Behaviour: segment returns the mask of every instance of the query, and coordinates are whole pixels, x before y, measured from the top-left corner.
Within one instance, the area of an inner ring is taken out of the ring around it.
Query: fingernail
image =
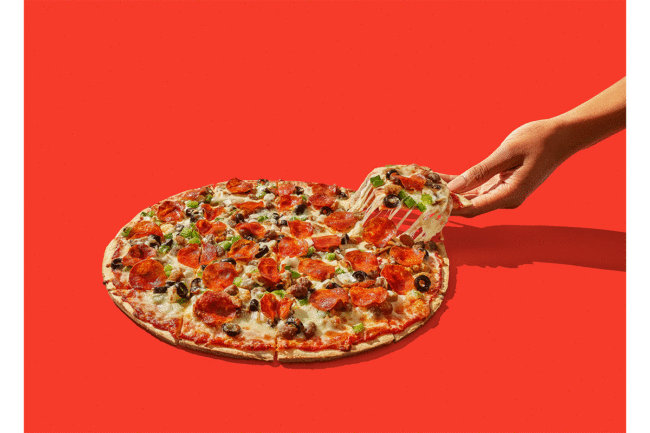
[[[460,175],[455,178],[450,182],[449,182],[447,186],[452,191],[460,190],[461,189],[465,186],[466,182],[464,176]]]

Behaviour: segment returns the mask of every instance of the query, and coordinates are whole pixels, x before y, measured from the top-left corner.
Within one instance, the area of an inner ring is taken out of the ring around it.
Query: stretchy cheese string
[[[443,198],[438,200],[433,206],[429,205],[425,212],[421,213],[404,233],[412,237],[414,241],[427,241],[440,232],[446,223],[451,212],[452,202],[449,196],[449,191],[445,188],[445,194]],[[364,216],[352,231],[352,234],[360,233],[366,222],[381,205],[386,194],[378,192],[371,183],[370,178],[379,174],[381,169],[376,169],[367,175],[361,186],[350,199],[350,206],[349,210],[352,212],[363,212]],[[388,218],[392,220],[400,210],[405,209],[406,213],[396,225],[400,228],[416,208],[407,209],[401,201],[399,206],[392,210],[386,210]],[[384,211],[380,211],[378,215],[382,215]]]

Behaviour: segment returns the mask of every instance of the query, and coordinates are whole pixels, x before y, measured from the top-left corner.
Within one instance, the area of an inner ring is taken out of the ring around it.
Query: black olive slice
[[[176,288],[176,292],[179,297],[185,298],[189,298],[189,292],[187,286],[182,282],[177,282],[175,285]]]
[[[348,243],[349,241],[349,236],[347,233],[343,235],[341,239],[341,245],[344,245]]]
[[[187,217],[190,217],[194,211],[194,209],[192,208],[186,208],[184,212]]]
[[[230,263],[234,265],[236,265],[236,261],[234,259],[230,258],[224,258],[226,259],[222,259],[221,262],[225,262]]]
[[[122,267],[122,258],[115,258],[117,259],[113,259],[111,263],[111,267],[113,270],[118,269]]]
[[[250,302],[249,306],[249,310],[252,312],[257,311],[259,310],[260,304],[258,300],[256,299],[252,299]]]
[[[415,288],[419,291],[422,292],[427,292],[429,289],[431,285],[431,281],[428,277],[424,275],[419,275],[421,276],[416,277],[414,281]]]
[[[305,204],[300,204],[295,208],[294,212],[296,215],[300,215],[303,214],[307,207]]]
[[[300,195],[304,193],[304,189],[302,187],[296,186],[295,189],[295,193],[296,195]]]
[[[168,287],[168,286],[164,286],[155,287],[153,290],[154,295],[155,294],[158,294],[167,293]]]
[[[320,214],[323,215],[328,215],[332,213],[332,209],[330,207],[324,206],[323,206],[320,211]]]
[[[394,208],[398,206],[400,202],[400,200],[398,196],[391,194],[389,194],[384,198],[383,203],[387,208]]]
[[[244,214],[238,213],[234,216],[234,221],[237,223],[243,223],[245,220]]]
[[[232,336],[232,337],[236,336],[241,333],[241,327],[238,325],[230,323],[225,323],[222,325],[222,329],[228,336]]]
[[[261,258],[269,252],[269,249],[267,245],[262,245],[258,252],[255,256],[255,258]]]
[[[391,178],[392,173],[393,174],[398,174],[399,176],[399,172],[398,171],[394,169],[390,169],[386,174],[386,179],[389,181],[393,180]]]
[[[356,280],[360,282],[364,281],[367,277],[367,275],[365,272],[358,270],[359,271],[355,271],[352,275]]]
[[[342,191],[341,190],[338,194],[338,196],[339,198],[344,200],[348,198],[348,194]]]
[[[277,223],[277,224],[279,227],[284,226],[288,226],[288,222],[285,220],[279,220]]]

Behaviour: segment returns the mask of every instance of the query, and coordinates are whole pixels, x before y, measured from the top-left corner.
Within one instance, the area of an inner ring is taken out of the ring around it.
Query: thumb
[[[469,169],[449,182],[448,187],[452,192],[461,193],[475,188],[481,185],[496,175],[508,169],[512,168],[512,161],[507,157],[505,152],[503,152],[498,148],[487,158]]]

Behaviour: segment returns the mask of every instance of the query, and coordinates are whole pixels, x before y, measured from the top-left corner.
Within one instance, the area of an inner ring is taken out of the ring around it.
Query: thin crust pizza
[[[372,171],[357,192],[335,185],[294,181],[242,180],[236,178],[178,194],[145,209],[122,228],[106,249],[102,265],[103,280],[111,298],[128,317],[153,335],[169,343],[212,354],[271,361],[276,358],[284,362],[317,361],[352,355],[397,341],[424,324],[440,305],[448,286],[449,262],[442,242],[431,240],[441,230],[454,206],[467,206],[467,201],[450,193],[441,177],[424,166],[386,166]],[[399,230],[414,210],[420,216],[403,233]]]

